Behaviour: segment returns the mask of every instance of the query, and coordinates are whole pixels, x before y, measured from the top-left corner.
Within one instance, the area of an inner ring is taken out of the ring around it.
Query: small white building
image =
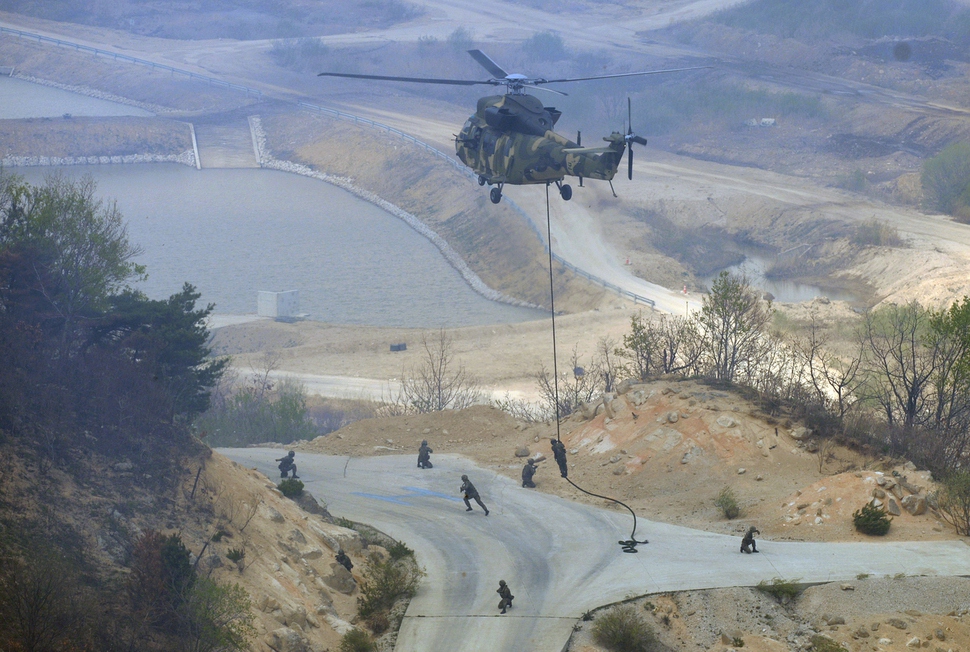
[[[259,316],[281,319],[294,319],[300,317],[299,310],[299,290],[294,290],[277,292],[271,291],[258,291],[257,312]]]

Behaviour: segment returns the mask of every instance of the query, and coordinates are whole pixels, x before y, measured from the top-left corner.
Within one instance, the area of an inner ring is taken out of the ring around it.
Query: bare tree
[[[632,316],[630,333],[623,336],[623,344],[622,355],[630,360],[630,369],[634,376],[641,381],[647,380],[655,371],[659,346],[657,330],[652,322],[644,318],[642,311]]]
[[[553,375],[543,366],[535,376],[543,403],[549,407],[549,411],[557,415],[561,418],[570,415],[582,404],[591,401],[596,394],[601,391],[597,379],[601,377],[601,372],[596,360],[592,360],[585,368],[575,347],[570,358],[570,372],[563,372],[557,384]]]
[[[757,363],[759,357],[766,349],[764,336],[773,314],[770,302],[763,302],[744,276],[722,272],[713,283],[710,294],[705,297],[699,319],[703,346],[709,374],[715,379],[730,382],[734,382],[743,368]]]
[[[609,337],[603,337],[598,341],[597,348],[598,357],[597,364],[604,383],[604,392],[612,392],[617,381],[627,373],[627,368],[621,361],[621,352],[616,341]]]
[[[464,365],[455,361],[452,340],[443,329],[432,336],[426,335],[422,337],[423,354],[420,366],[405,370],[402,375],[401,392],[397,400],[407,411],[426,413],[451,409],[462,409],[483,401],[483,394],[476,378],[466,371]]]
[[[890,426],[900,426],[905,432],[921,424],[927,413],[928,389],[932,387],[931,380],[937,372],[939,362],[936,347],[926,345],[930,322],[930,313],[914,301],[904,306],[892,305],[866,315],[861,332],[866,397],[876,402]]]
[[[697,321],[691,317],[685,317],[662,315],[657,328],[657,342],[658,372],[662,374],[691,374],[695,371],[702,354],[701,339]]]
[[[819,404],[834,413],[840,421],[844,420],[856,394],[860,377],[859,372],[862,359],[861,352],[847,359],[833,354],[827,350],[828,341],[821,329],[817,313],[813,309],[808,334],[803,338],[795,338],[794,347],[804,359],[806,364],[805,368],[811,390]]]

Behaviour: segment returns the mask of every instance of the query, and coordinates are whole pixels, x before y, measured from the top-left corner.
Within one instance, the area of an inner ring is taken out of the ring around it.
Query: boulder
[[[266,643],[270,648],[279,652],[308,652],[309,647],[307,642],[302,635],[288,627],[282,627],[269,633],[266,637]]]
[[[872,494],[874,498],[881,499],[885,499],[886,497],[886,492],[881,489],[877,488],[875,489],[874,489]]]
[[[920,647],[922,642],[919,637],[914,637],[907,641],[906,646],[916,648]]]
[[[890,625],[898,629],[903,630],[908,630],[908,625],[904,620],[897,618],[889,618],[886,622]]]
[[[738,424],[734,418],[727,415],[723,415],[718,417],[716,421],[717,425],[726,428],[732,428],[737,426]]]
[[[666,418],[668,423],[677,423],[679,419],[679,415],[676,411],[672,411],[668,413]]]
[[[357,584],[352,575],[345,567],[336,563],[332,563],[332,574],[323,578],[324,582],[331,588],[347,595],[352,594],[356,588]]]
[[[926,500],[923,496],[913,495],[908,495],[901,499],[901,506],[911,514],[915,516],[921,515],[925,513],[927,507]]]
[[[260,510],[265,518],[273,522],[278,523],[283,523],[285,520],[283,516],[279,511],[272,507],[267,505],[262,505]]]
[[[794,439],[799,441],[808,438],[812,433],[812,429],[802,426],[795,429],[791,431],[790,436]]]
[[[517,448],[514,453],[515,457],[522,458],[528,457],[532,453],[527,446],[522,446]]]
[[[294,629],[298,627],[302,631],[306,626],[306,610],[302,605],[282,604],[281,609],[284,619],[284,623],[286,626]]]

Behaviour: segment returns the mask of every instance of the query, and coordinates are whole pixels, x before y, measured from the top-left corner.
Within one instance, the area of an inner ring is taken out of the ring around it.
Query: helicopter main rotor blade
[[[524,84],[535,90],[552,93],[563,96],[568,96],[568,93],[549,88],[545,88],[541,86],[537,86],[530,84]]]
[[[505,79],[509,74],[483,52],[477,49],[467,51],[471,57],[497,79]]]
[[[419,78],[392,76],[356,74],[344,73],[324,72],[317,75],[346,78],[374,80],[395,81],[421,83],[470,86],[471,85],[500,85],[505,84],[505,80],[490,80],[482,81],[427,78]]]
[[[626,77],[678,72],[711,68],[713,66],[698,66],[683,68],[654,70],[652,71],[642,71],[576,78],[548,79],[533,80],[533,84],[540,84],[583,81],[605,79]]]

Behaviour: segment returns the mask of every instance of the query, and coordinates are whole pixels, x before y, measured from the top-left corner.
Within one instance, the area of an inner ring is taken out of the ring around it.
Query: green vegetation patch
[[[632,605],[622,605],[613,608],[603,615],[596,618],[592,631],[594,640],[612,652],[647,652],[655,648],[657,641],[655,634],[640,612]]]
[[[881,509],[876,507],[869,502],[860,510],[853,513],[853,522],[856,530],[862,533],[870,535],[879,536],[885,535],[889,530],[892,519]]]

